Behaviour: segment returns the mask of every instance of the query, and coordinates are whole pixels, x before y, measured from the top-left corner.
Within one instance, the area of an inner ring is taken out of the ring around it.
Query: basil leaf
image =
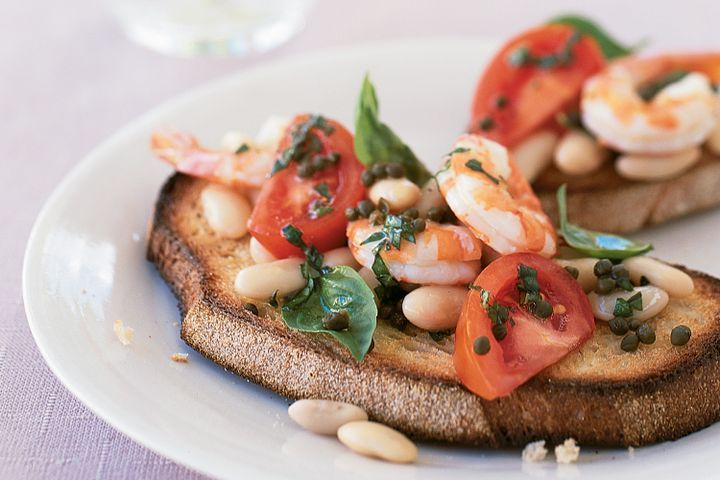
[[[377,163],[399,163],[403,165],[407,173],[407,178],[421,187],[432,175],[406,144],[385,124],[380,121],[378,103],[374,87],[366,74],[357,103],[355,115],[355,126],[354,149],[359,160],[367,167]]]
[[[653,249],[652,244],[636,242],[616,235],[584,229],[567,221],[566,192],[566,185],[563,184],[557,191],[557,197],[560,227],[559,233],[571,247],[592,257],[599,258],[622,259],[644,254]]]
[[[637,50],[637,47],[632,47],[624,46],[614,39],[605,31],[599,26],[587,17],[576,15],[563,15],[551,19],[548,24],[561,24],[571,26],[581,33],[592,37],[598,44],[603,54],[607,59],[611,59],[628,55]]]
[[[356,360],[361,361],[369,350],[377,319],[377,309],[373,293],[355,270],[346,266],[338,266],[330,268],[320,277],[311,282],[295,297],[282,306],[282,317],[286,325],[290,328],[305,332],[326,333],[334,337],[350,351]],[[339,331],[326,329],[323,325],[323,319],[329,312],[338,312],[344,310],[349,314],[349,329]]]

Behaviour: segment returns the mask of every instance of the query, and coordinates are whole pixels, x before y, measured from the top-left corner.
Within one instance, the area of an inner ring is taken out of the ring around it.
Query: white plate
[[[27,248],[24,269],[24,296],[30,326],[44,358],[57,376],[79,399],[111,425],[147,447],[189,467],[218,477],[273,478],[418,478],[486,478],[485,474],[502,474],[506,480],[531,476],[550,478],[604,478],[626,474],[638,478],[692,474],[712,475],[720,452],[720,424],[678,441],[635,450],[634,457],[626,450],[584,451],[580,464],[558,467],[551,458],[542,464],[521,465],[519,451],[493,451],[422,445],[418,465],[398,466],[353,455],[335,440],[304,433],[287,419],[286,400],[229,373],[190,350],[179,338],[179,316],[174,298],[145,257],[144,232],[159,187],[171,171],[151,156],[147,148],[150,131],[155,127],[175,126],[197,132],[202,140],[216,144],[224,131],[233,128],[253,132],[269,113],[322,112],[351,126],[353,107],[363,74],[369,70],[378,89],[383,118],[430,164],[448,150],[455,135],[463,129],[476,76],[493,48],[491,43],[457,39],[377,44],[323,52],[276,63],[213,83],[154,110],[122,130],[90,154],[58,187],[38,218]],[[720,210],[694,216],[640,235],[655,242],[658,256],[720,275],[720,256],[714,246],[720,220]],[[113,335],[112,323],[117,318],[136,329],[133,345],[124,348]],[[173,352],[190,352],[189,364],[176,364],[169,359]]]

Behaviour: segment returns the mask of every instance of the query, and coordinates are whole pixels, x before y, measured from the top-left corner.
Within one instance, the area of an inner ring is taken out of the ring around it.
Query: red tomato
[[[303,239],[307,245],[313,245],[322,252],[345,245],[347,241],[345,234],[346,224],[345,209],[356,205],[366,194],[360,178],[364,168],[355,156],[352,134],[337,122],[327,119],[328,124],[334,129],[330,135],[318,128],[313,128],[310,133],[319,140],[322,146],[317,155],[340,154],[337,165],[327,167],[309,178],[302,178],[297,175],[298,163],[293,161],[286,168],[275,173],[263,186],[252,213],[249,223],[249,232],[277,258],[302,255],[299,249],[287,242],[280,232],[286,224],[292,224],[303,232]],[[297,115],[287,130],[278,150],[277,157],[291,144],[293,128],[307,121],[310,115]],[[313,205],[319,202],[331,207],[332,211],[319,216],[313,214]],[[323,184],[327,185],[331,200],[327,201],[315,188]]]
[[[562,53],[575,31],[572,27],[564,25],[545,25],[525,32],[508,42],[497,54],[486,68],[477,85],[472,107],[471,120],[468,130],[474,133],[479,133],[510,148],[540,127],[551,122],[553,116],[578,96],[584,81],[602,68],[605,62],[602,53],[595,40],[585,34],[572,48],[570,61],[555,66],[545,67],[534,65],[515,66],[509,60],[510,55],[525,47],[530,55],[535,58]]]
[[[552,261],[536,254],[518,253],[502,257],[488,265],[480,274],[474,284],[490,292],[491,298],[508,308],[514,325],[507,321],[507,335],[501,342],[495,339],[491,330],[491,321],[484,307],[479,290],[472,290],[468,293],[456,330],[454,364],[460,380],[472,392],[488,400],[507,395],[520,385],[545,368],[555,363],[580,346],[593,335],[595,323],[589,301],[579,284],[568,272]],[[552,304],[554,313],[546,319],[540,319],[519,304],[518,277],[518,267],[522,264],[535,269],[541,294]],[[476,354],[472,345],[479,336],[487,336],[491,347],[485,355]]]

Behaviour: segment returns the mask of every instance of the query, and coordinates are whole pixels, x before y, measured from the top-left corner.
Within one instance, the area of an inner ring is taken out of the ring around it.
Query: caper
[[[422,232],[426,229],[426,222],[425,220],[420,218],[415,218],[417,219],[412,220],[412,227],[413,231],[417,233]]]
[[[326,329],[336,331],[346,330],[349,326],[349,315],[347,310],[340,310],[340,311],[328,313],[322,320],[323,326]]]
[[[348,207],[347,209],[346,207],[345,213],[346,219],[350,221],[354,221],[358,219],[359,215],[358,210],[352,207]]]
[[[628,321],[628,326],[629,330],[633,331],[637,331],[640,326],[642,323],[640,320],[636,319],[632,319]]]
[[[595,292],[599,294],[607,294],[611,292],[615,289],[616,284],[615,280],[608,276],[603,276],[598,279],[595,289]]]
[[[433,207],[428,210],[426,216],[427,219],[436,222],[441,222],[445,213],[443,208]]]
[[[388,202],[383,198],[381,198],[378,203],[378,209],[383,215],[387,215],[390,211],[390,207]]]
[[[329,160],[326,156],[316,155],[312,160],[312,165],[316,172],[317,171],[321,171],[326,168],[329,162]]]
[[[656,338],[656,334],[654,329],[651,325],[647,323],[643,323],[637,329],[636,333],[640,341],[645,344],[651,344],[655,342]]]
[[[399,178],[404,177],[406,173],[405,168],[402,164],[393,162],[394,163],[389,163],[386,167],[386,171],[388,176],[394,178]]]
[[[491,346],[489,338],[486,336],[479,336],[474,340],[473,345],[473,351],[479,355],[483,355],[487,354],[490,350],[490,346]]]
[[[375,181],[375,177],[374,176],[371,172],[366,170],[361,175],[361,180],[364,186],[368,187],[372,186]]]
[[[494,336],[496,340],[500,341],[504,339],[506,337],[507,333],[507,327],[502,323],[495,323],[491,328],[493,335]]]
[[[386,177],[387,176],[387,172],[386,167],[384,163],[376,163],[371,167],[371,171],[375,178],[378,179],[382,179]]]
[[[384,224],[385,220],[385,215],[381,212],[377,210],[375,210],[370,214],[369,219],[370,223],[375,226],[379,226]]]
[[[613,278],[618,279],[624,278],[629,279],[629,273],[623,264],[618,264],[612,266],[611,274]]]
[[[671,334],[671,341],[672,345],[677,346],[682,346],[688,343],[690,339],[691,335],[691,329],[684,325],[678,325],[672,329]]]
[[[625,336],[621,341],[620,345],[621,349],[627,352],[631,352],[636,350],[639,345],[639,339],[636,334],[632,333]]]
[[[494,125],[494,121],[491,117],[487,116],[489,117],[485,117],[480,121],[479,125],[480,129],[486,131],[492,129]]]
[[[359,202],[357,206],[357,210],[360,216],[364,218],[369,217],[371,213],[375,210],[375,206],[371,201],[366,199]]]
[[[247,303],[243,305],[244,309],[249,312],[256,316],[260,313],[259,312],[258,309],[256,305],[252,303]]]
[[[302,178],[308,178],[315,174],[315,170],[312,164],[307,161],[303,161],[305,162],[300,163],[297,170],[297,174]]]
[[[595,263],[593,270],[595,276],[599,277],[611,274],[613,266],[612,262],[608,259],[602,259]]]
[[[624,290],[630,292],[634,290],[634,287],[632,283],[629,278],[620,278],[616,280],[616,286],[623,289]]]
[[[405,215],[413,219],[416,219],[419,215],[418,209],[414,207],[413,207],[406,209],[403,213],[403,215]]]
[[[577,280],[579,276],[579,270],[575,267],[569,265],[564,267],[567,272],[575,279]]]
[[[537,317],[542,318],[546,318],[553,314],[553,308],[549,301],[542,299],[535,304],[534,313]]]
[[[616,335],[620,336],[625,334],[629,331],[628,323],[626,319],[622,317],[615,317],[608,322],[609,327],[612,332]]]

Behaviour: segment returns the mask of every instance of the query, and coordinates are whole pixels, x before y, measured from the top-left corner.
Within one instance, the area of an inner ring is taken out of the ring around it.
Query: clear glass
[[[305,17],[315,0],[107,0],[109,6],[130,38],[151,49],[165,54],[178,56],[213,55],[243,55],[253,52],[264,52],[280,45],[288,40],[304,26]]]

